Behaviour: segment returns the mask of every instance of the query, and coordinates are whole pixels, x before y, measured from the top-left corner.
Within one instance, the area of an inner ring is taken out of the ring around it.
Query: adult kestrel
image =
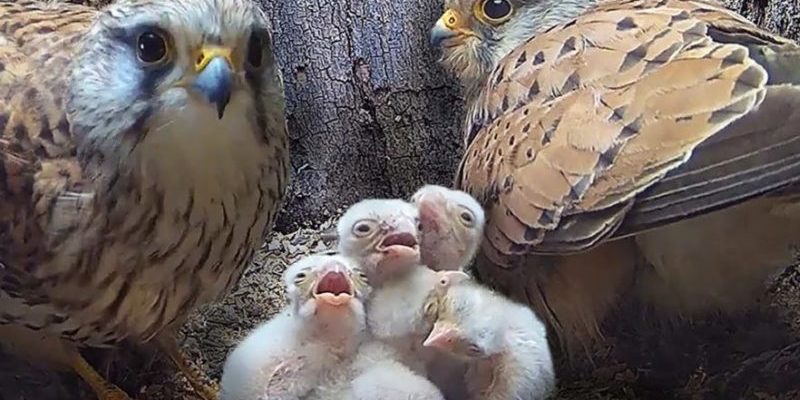
[[[191,368],[173,340],[173,332],[196,306],[220,298],[235,284],[270,227],[285,193],[288,156],[282,81],[273,56],[270,29],[264,13],[250,0],[121,0],[101,12],[84,6],[32,1],[0,1],[0,247],[0,339],[9,349],[28,354],[36,353],[70,366],[90,384],[101,400],[129,398],[93,370],[78,353],[78,346],[109,347],[122,341],[145,342],[155,338],[207,399],[215,396],[214,390],[199,384],[199,373]]]
[[[702,312],[737,310],[759,293],[767,276],[792,263],[800,237],[800,211],[796,188],[800,162],[800,47],[792,41],[769,33],[717,3],[675,0],[445,0],[445,11],[432,31],[432,42],[443,50],[441,63],[463,81],[468,105],[465,127],[466,153],[457,172],[456,186],[474,195],[485,206],[488,220],[477,270],[482,277],[518,299],[536,306],[568,343],[596,337],[599,324],[625,291],[632,290],[646,303],[674,315],[692,316]]]

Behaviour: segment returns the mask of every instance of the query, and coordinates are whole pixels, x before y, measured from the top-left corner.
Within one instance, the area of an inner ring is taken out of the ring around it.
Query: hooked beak
[[[383,254],[383,259],[380,265],[392,265],[397,264],[411,266],[419,262],[420,253],[419,243],[416,235],[409,232],[400,231],[386,235],[377,246],[377,250]]]
[[[198,73],[192,86],[205,96],[210,103],[215,105],[219,120],[223,117],[225,109],[230,99],[233,83],[233,76],[231,56],[231,50],[226,48],[216,47],[203,47],[201,51],[194,69]]]
[[[459,16],[454,10],[448,8],[442,15],[431,30],[430,37],[431,46],[438,48],[446,41],[461,36],[475,36],[475,33],[468,29],[463,27],[462,19]]]
[[[450,323],[438,321],[434,325],[433,329],[423,343],[423,347],[430,347],[445,351],[451,350],[460,337],[460,334],[456,326]]]
[[[444,228],[441,223],[442,221],[446,221],[444,206],[446,200],[441,193],[425,193],[416,200],[416,203],[418,207],[420,220],[425,231],[439,232]]]

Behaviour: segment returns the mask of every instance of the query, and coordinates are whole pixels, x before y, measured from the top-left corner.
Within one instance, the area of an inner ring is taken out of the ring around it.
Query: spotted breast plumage
[[[457,172],[457,186],[477,197],[487,209],[484,247],[477,268],[483,278],[538,308],[568,343],[598,337],[600,323],[624,293],[634,293],[647,304],[672,315],[691,316],[705,312],[740,310],[752,301],[769,275],[792,263],[800,241],[797,184],[800,174],[797,152],[800,148],[800,46],[791,40],[769,33],[715,1],[658,0],[446,0],[444,12],[432,32],[432,41],[442,49],[442,64],[462,80],[467,93],[466,152]]]
[[[125,398],[121,391],[101,379],[79,356],[77,346],[108,347],[125,340],[140,342],[156,339],[195,383],[200,378],[181,355],[171,335],[194,307],[221,298],[235,283],[272,224],[286,189],[288,154],[282,79],[273,55],[270,26],[263,12],[250,0],[120,0],[101,11],[78,5],[25,1],[0,1],[0,268],[0,341],[24,353],[47,343],[58,349],[47,352],[49,357],[68,364],[93,386],[101,399]],[[212,389],[196,384],[209,398],[214,396]]]

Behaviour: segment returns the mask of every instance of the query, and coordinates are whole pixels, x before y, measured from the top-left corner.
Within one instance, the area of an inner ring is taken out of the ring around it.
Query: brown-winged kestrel
[[[488,213],[485,240],[475,267],[481,278],[540,310],[568,345],[597,337],[600,322],[626,291],[632,291],[641,301],[669,315],[691,316],[706,312],[739,310],[761,291],[766,277],[792,263],[800,237],[800,207],[795,186],[800,172],[800,47],[792,41],[767,32],[715,2],[673,0],[445,0],[445,11],[432,30],[432,42],[442,50],[441,65],[459,77],[465,89],[467,113],[464,129],[466,151],[457,173],[456,186],[478,198]]]
[[[214,390],[199,383],[201,376],[182,355],[172,335],[195,307],[221,297],[234,286],[271,225],[283,198],[287,180],[288,153],[282,81],[274,58],[269,23],[254,1],[244,0],[121,0],[100,11],[83,6],[29,1],[0,1],[0,268],[0,340],[7,348],[28,355],[36,354],[69,366],[91,385],[101,400],[126,399],[126,395],[95,372],[78,353],[79,346],[110,347],[124,340],[135,342],[157,341],[206,397],[215,397]]]

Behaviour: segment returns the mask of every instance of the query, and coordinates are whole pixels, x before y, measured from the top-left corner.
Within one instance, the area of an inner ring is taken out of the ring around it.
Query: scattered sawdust
[[[625,305],[623,314],[607,324],[607,343],[592,350],[591,361],[582,361],[570,367],[559,365],[561,389],[557,399],[618,399],[742,399],[779,400],[800,399],[800,287],[800,269],[793,267],[778,277],[757,309],[745,315],[725,318],[719,317],[676,326],[663,326],[645,321],[635,304]],[[219,378],[224,360],[231,347],[256,325],[272,316],[284,305],[284,288],[280,278],[285,267],[299,257],[328,249],[320,233],[332,226],[329,221],[317,230],[304,229],[288,234],[275,233],[270,236],[246,273],[235,292],[219,304],[208,306],[191,317],[182,331],[184,349],[215,379]],[[153,347],[145,347],[90,354],[90,359],[106,376],[140,400],[197,399],[180,374]],[[0,355],[0,400],[64,400],[93,399],[91,392],[73,375],[38,370],[28,364]]]

